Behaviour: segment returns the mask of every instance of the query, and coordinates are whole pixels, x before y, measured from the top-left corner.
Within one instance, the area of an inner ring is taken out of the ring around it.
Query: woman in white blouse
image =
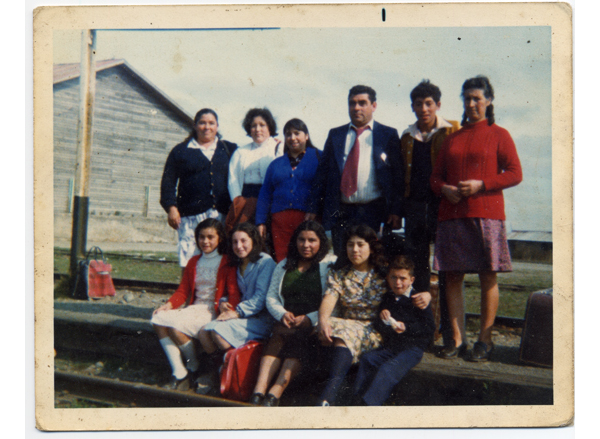
[[[272,136],[278,135],[276,123],[270,111],[266,108],[255,108],[248,111],[242,124],[248,136],[252,138],[252,142],[237,149],[232,155],[229,166],[228,191],[233,202],[226,220],[227,231],[231,230],[236,224],[248,221],[253,223],[257,200],[268,166],[274,158],[283,155],[283,144]]]

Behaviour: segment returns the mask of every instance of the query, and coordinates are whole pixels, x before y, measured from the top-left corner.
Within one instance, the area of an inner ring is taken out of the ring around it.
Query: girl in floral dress
[[[344,243],[346,250],[335,263],[328,276],[327,287],[320,307],[317,331],[322,344],[333,347],[332,362],[326,386],[320,397],[319,405],[326,406],[334,404],[339,388],[352,364],[356,363],[363,353],[379,347],[381,343],[381,337],[373,327],[373,322],[377,317],[378,308],[386,290],[385,271],[385,260],[383,256],[383,248],[374,231],[369,226],[359,225],[350,228],[346,233]],[[340,317],[332,316],[335,309]]]

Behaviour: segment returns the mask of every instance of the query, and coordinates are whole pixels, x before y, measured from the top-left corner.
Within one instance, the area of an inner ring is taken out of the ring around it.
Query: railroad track
[[[154,292],[168,294],[172,294],[174,290],[178,287],[178,284],[172,283],[126,279],[113,278],[114,287],[122,288],[139,289],[139,288],[152,290]],[[495,325],[511,328],[522,328],[524,324],[524,320],[520,318],[497,316],[495,321]],[[501,288],[506,289],[512,289],[515,291],[527,291],[525,287],[518,285],[501,285]],[[54,273],[54,280],[57,281],[67,278],[69,275],[62,273]],[[479,318],[479,314],[470,313],[466,313],[466,318]],[[465,282],[465,286],[479,286],[477,283],[469,282]]]
[[[120,381],[115,379],[96,377],[75,373],[55,371],[55,392],[66,392],[69,396],[91,401],[101,405],[114,405],[122,407],[249,407],[248,404],[217,397],[196,394],[191,391],[185,392],[169,390],[146,384]]]

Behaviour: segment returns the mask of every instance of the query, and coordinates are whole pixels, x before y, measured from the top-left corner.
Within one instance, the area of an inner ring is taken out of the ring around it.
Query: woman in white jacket
[[[273,273],[266,300],[267,309],[276,320],[271,337],[264,351],[261,361],[258,379],[250,403],[254,405],[277,406],[282,393],[292,380],[300,372],[303,363],[310,359],[318,344],[316,337],[309,337],[318,319],[318,310],[322,295],[326,288],[326,282],[329,264],[334,261],[323,261],[328,254],[329,244],[323,226],[313,221],[304,221],[295,231],[288,246],[288,256],[277,265]],[[276,380],[270,385],[277,374]]]

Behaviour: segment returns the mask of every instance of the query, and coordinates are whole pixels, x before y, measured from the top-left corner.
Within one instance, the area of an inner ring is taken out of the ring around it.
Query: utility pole
[[[94,109],[96,69],[95,64],[96,40],[96,30],[82,30],[80,77],[80,94],[79,117],[77,127],[77,158],[75,174],[71,253],[70,267],[71,281],[73,281],[77,271],[78,259],[83,258],[86,252],[86,245],[89,207],[89,194],[91,159],[93,110]]]

